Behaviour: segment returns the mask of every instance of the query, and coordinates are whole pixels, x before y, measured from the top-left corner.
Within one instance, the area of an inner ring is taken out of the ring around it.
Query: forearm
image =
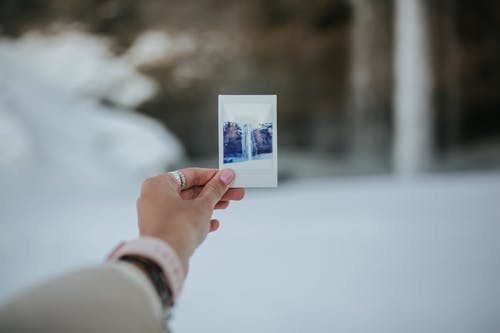
[[[159,333],[164,331],[164,321],[162,308],[160,300],[155,290],[147,278],[139,269],[128,263],[122,262],[114,262],[85,269],[51,280],[21,295],[0,310],[0,331],[5,332],[151,332]]]

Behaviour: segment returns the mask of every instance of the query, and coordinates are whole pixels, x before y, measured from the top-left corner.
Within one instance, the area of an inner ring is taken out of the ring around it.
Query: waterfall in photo
[[[428,52],[428,42],[426,32],[425,3],[419,0],[397,0],[395,11],[395,87],[394,98],[395,116],[394,120],[393,159],[395,175],[406,177],[410,177],[422,172],[429,166],[432,146],[431,121],[431,106],[430,93],[431,89],[430,64]]]
[[[252,154],[250,150],[249,151],[249,147],[251,147],[251,141],[249,125],[244,123],[242,133],[242,156],[245,156],[247,160],[251,160],[252,158]]]

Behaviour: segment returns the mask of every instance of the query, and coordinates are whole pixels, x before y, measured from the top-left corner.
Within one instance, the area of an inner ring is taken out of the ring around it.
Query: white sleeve
[[[76,333],[121,332],[125,333],[129,332],[160,333],[166,330],[160,298],[146,276],[137,267],[125,262],[112,262],[74,272],[51,280],[17,297],[0,310],[0,332],[72,332]]]

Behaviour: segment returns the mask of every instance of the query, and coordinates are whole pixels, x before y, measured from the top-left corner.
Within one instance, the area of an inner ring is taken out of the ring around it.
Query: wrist
[[[169,285],[174,301],[179,297],[186,274],[186,270],[174,248],[163,240],[158,238],[146,236],[141,236],[141,237],[128,242],[121,245],[109,256],[108,260],[118,260],[125,256],[140,256],[157,264]]]
[[[170,232],[167,234],[163,235],[159,238],[168,244],[177,254],[184,268],[187,276],[189,265],[189,261],[191,257],[194,253],[199,243],[200,243],[196,237],[197,231],[192,228],[187,222],[182,228],[176,228],[174,232]],[[154,237],[156,236],[150,235]]]
[[[189,259],[193,253],[188,245],[188,242],[184,239],[176,237],[165,237],[160,239],[168,244],[175,252],[187,276],[189,265]]]

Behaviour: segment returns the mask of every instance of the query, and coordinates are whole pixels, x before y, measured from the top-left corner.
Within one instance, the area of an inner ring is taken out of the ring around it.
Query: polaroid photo
[[[230,168],[235,171],[236,177],[232,187],[277,187],[277,99],[276,95],[219,95],[218,115],[219,119],[219,168]]]

